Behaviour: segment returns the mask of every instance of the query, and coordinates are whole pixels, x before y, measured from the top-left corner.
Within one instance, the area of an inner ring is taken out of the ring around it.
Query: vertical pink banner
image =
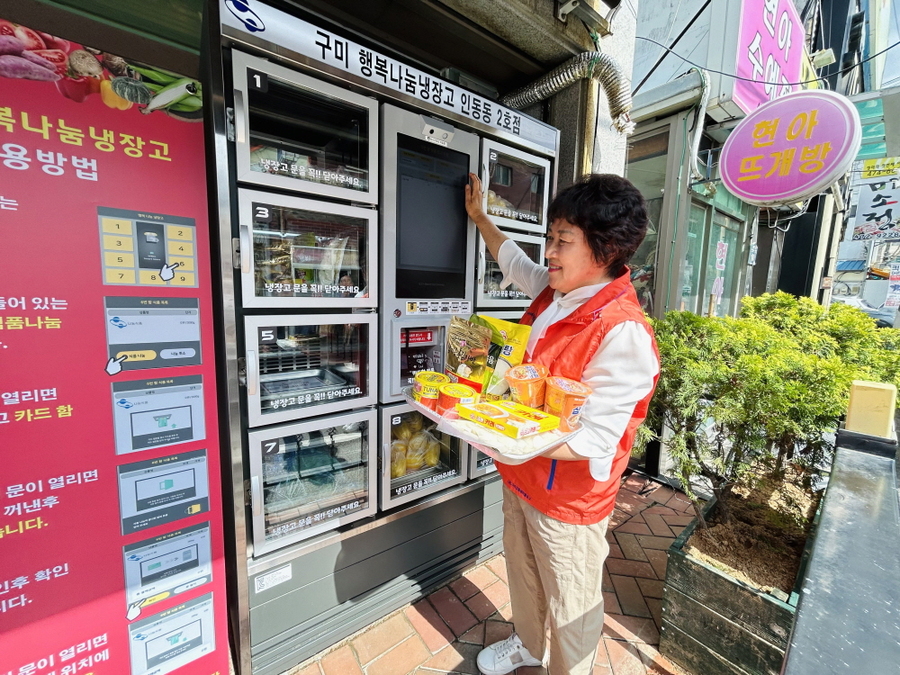
[[[763,103],[791,92],[794,88],[791,84],[800,80],[804,40],[803,25],[791,0],[743,0],[736,65],[736,75],[756,81],[735,80],[733,99],[745,113],[750,113]]]
[[[197,119],[199,83],[0,20],[0,343],[0,625],[0,675],[225,675],[229,666],[217,412],[213,306],[203,124]]]

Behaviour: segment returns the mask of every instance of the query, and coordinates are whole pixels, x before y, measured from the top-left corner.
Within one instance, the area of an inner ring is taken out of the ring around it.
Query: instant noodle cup
[[[472,388],[468,386],[454,383],[440,385],[436,411],[438,414],[442,415],[449,410],[455,409],[456,404],[470,404],[475,403],[478,399],[478,393]]]
[[[451,382],[449,376],[435,371],[421,371],[415,374],[414,381],[413,392],[421,397],[438,399],[438,388],[443,384]]]
[[[545,379],[550,373],[545,366],[538,364],[522,364],[509,369],[504,376],[509,385],[513,400],[518,403],[533,408],[540,408],[544,405],[545,389]]]
[[[581,414],[583,406],[588,396],[592,393],[592,389],[581,382],[562,377],[554,376],[546,378],[546,387],[544,407],[544,411],[559,417],[561,421],[559,429],[566,432],[573,431]]]

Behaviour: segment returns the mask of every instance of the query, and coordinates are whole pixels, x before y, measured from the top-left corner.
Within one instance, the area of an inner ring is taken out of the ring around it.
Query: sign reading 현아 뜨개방
[[[858,152],[861,141],[861,126],[857,110],[847,98],[833,92],[816,90],[795,92],[764,104],[742,120],[727,139],[721,154],[720,171],[725,186],[740,199],[751,204],[766,206],[794,203],[810,198],[831,184],[847,170]]]

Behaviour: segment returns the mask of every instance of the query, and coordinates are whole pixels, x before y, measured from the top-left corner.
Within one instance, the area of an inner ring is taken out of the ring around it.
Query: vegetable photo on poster
[[[62,96],[80,103],[95,94],[110,108],[124,110],[135,108],[145,114],[160,112],[184,121],[200,121],[202,117],[202,84],[198,81],[172,72],[126,60],[121,57],[0,19],[0,78],[27,79],[52,83]]]

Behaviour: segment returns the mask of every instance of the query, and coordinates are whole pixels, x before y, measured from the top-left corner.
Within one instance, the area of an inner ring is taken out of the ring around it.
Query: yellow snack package
[[[535,434],[556,429],[559,425],[559,418],[551,414],[507,401],[497,401],[493,403],[457,404],[456,409],[461,418],[515,439],[520,439]]]
[[[491,347],[488,364],[492,370],[491,375],[482,393],[482,399],[487,400],[496,400],[509,397],[509,385],[504,376],[509,369],[522,363],[525,357],[531,326],[516,323],[482,315],[474,315],[470,320],[490,328],[492,332]]]

